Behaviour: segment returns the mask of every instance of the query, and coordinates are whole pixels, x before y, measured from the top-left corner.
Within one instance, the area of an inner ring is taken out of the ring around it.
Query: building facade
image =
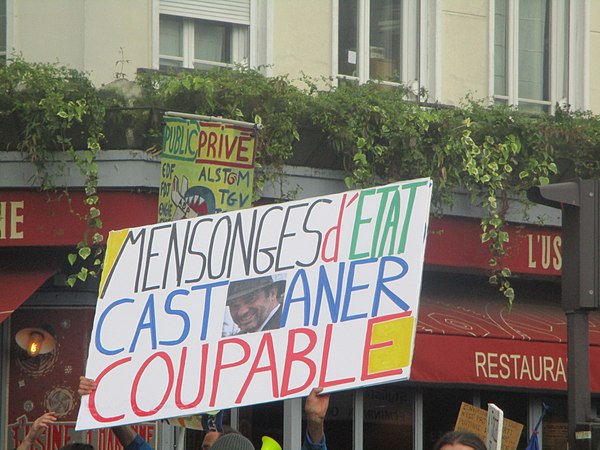
[[[0,55],[5,58],[16,53],[31,61],[58,62],[88,72],[97,86],[110,83],[117,73],[133,79],[138,68],[183,67],[204,68],[242,63],[261,68],[268,75],[288,75],[295,80],[302,76],[344,78],[408,84],[416,95],[433,102],[456,105],[469,96],[536,110],[552,111],[556,104],[597,112],[600,108],[599,75],[591,63],[600,50],[600,5],[591,0],[536,0],[529,2],[514,0],[393,0],[383,1],[309,0],[301,2],[290,0],[132,0],[127,2],[98,0],[46,2],[42,0],[3,0],[0,4]]]
[[[28,61],[57,62],[88,72],[97,87],[123,77],[133,79],[138,69],[227,67],[242,63],[259,68],[266,75],[304,76],[408,84],[415,100],[456,106],[467,97],[514,105],[531,112],[552,111],[559,105],[600,113],[600,72],[592,63],[600,53],[600,3],[591,0],[129,0],[0,0],[0,54],[4,59],[18,53]],[[501,406],[506,417],[524,426],[518,448],[523,449],[545,405],[550,407],[539,433],[544,450],[565,449],[567,437],[566,320],[560,305],[561,241],[559,212],[539,206],[525,215],[518,203],[510,213],[510,265],[519,276],[520,298],[511,311],[487,280],[487,251],[479,239],[479,210],[471,205],[466,195],[457,194],[455,205],[440,219],[432,218],[411,382],[338,393],[332,397],[325,430],[332,448],[356,449],[429,448],[441,433],[453,428],[462,402],[485,408],[489,402]],[[0,151],[0,261],[1,265],[0,356],[0,442],[10,449],[24,434],[28,425],[45,408],[59,409],[63,417],[50,443],[89,437],[72,430],[78,402],[76,391],[78,375],[83,372],[97,291],[93,280],[83,288],[69,289],[64,282],[66,253],[79,241],[84,225],[72,222],[67,198],[42,193],[30,181],[36,170],[15,152]],[[160,160],[142,151],[126,149],[103,152],[98,160],[105,230],[155,223]],[[258,443],[261,435],[271,435],[291,450],[301,447],[302,401],[297,399],[229,411],[226,419]],[[298,185],[303,198],[344,191],[342,172],[288,166],[283,184],[265,187],[264,198],[281,198]],[[20,331],[51,322],[59,349],[32,365],[21,354],[14,337]],[[600,317],[590,313],[591,391],[600,394]],[[180,437],[179,430],[153,422],[137,429],[158,448],[173,447]],[[100,429],[91,436],[101,450],[114,447],[113,438]],[[64,179],[66,186],[81,187],[81,179]],[[187,448],[195,448],[195,434],[188,433]],[[543,215],[545,226],[534,224]]]

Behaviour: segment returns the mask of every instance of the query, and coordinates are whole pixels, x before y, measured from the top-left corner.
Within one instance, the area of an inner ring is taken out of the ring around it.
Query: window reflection
[[[565,450],[568,446],[568,428],[567,405],[567,397],[549,396],[541,399],[549,408],[542,422],[542,442],[544,450]]]
[[[283,443],[283,410],[284,406],[282,401],[274,402],[239,408],[239,424],[238,431],[251,440],[256,448],[260,448],[262,444],[262,436],[269,436],[281,444]]]
[[[413,413],[414,409],[414,397],[413,390],[395,385],[384,385],[378,387],[365,389],[363,413],[364,417],[364,429],[363,446],[364,450],[376,450],[398,448],[412,448],[413,441],[414,419]]]
[[[368,78],[375,80],[392,81],[401,82],[401,65],[403,46],[402,11],[403,5],[401,0],[371,0],[363,4],[366,11],[359,8],[359,3],[355,0],[339,0],[338,50],[338,74],[353,77],[359,77],[359,67],[368,65]],[[364,37],[359,39],[359,23],[363,23]],[[360,15],[368,16],[368,26],[365,18]],[[367,70],[364,66],[361,70],[366,74]]]
[[[395,78],[397,79],[400,72],[400,58],[402,46],[401,19],[401,12],[402,6],[400,0],[371,0],[370,5],[370,78],[375,79],[389,81]]]
[[[433,389],[429,388],[423,390],[423,448],[426,449],[432,448],[435,442],[445,433],[454,429],[462,402],[473,404],[473,394],[471,391],[458,389]]]

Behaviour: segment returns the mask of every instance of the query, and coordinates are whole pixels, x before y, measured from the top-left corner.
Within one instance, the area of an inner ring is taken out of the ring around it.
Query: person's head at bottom
[[[432,450],[486,450],[485,443],[476,435],[470,432],[458,431],[453,431],[445,434],[437,441]]]
[[[253,445],[250,440],[238,433],[230,433],[222,436],[212,445],[211,450],[255,450]]]

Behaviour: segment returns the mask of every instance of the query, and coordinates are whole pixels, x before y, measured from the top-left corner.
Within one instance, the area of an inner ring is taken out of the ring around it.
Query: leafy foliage
[[[142,88],[141,104],[164,110],[227,118],[264,125],[257,138],[257,168],[261,169],[255,178],[258,188],[262,186],[267,179],[275,179],[281,175],[281,164],[292,155],[293,143],[300,139],[298,129],[306,110],[307,96],[285,77],[266,78],[257,71],[240,66],[236,70],[224,69],[216,69],[209,71],[194,71],[169,74],[150,72],[141,73],[137,78]]]
[[[54,64],[29,63],[17,56],[8,66],[0,67],[0,90],[3,94],[0,103],[0,109],[12,116],[17,129],[16,149],[21,150],[25,159],[32,162],[38,169],[37,177],[43,190],[54,190],[67,187],[56,186],[54,182],[58,174],[49,172],[49,168],[55,160],[58,152],[64,153],[78,168],[84,179],[86,214],[80,218],[87,223],[86,234],[78,245],[77,253],[68,258],[72,265],[80,258],[86,261],[92,254],[94,258],[89,266],[84,264],[79,270],[68,277],[67,283],[73,287],[77,279],[84,281],[88,275],[95,275],[102,264],[100,260],[102,235],[98,232],[102,227],[97,192],[98,173],[95,159],[100,147],[101,132],[104,118],[104,107],[98,96],[97,91],[84,73]]]
[[[173,73],[139,72],[137,82],[141,92],[133,102],[109,95],[99,96],[84,75],[51,65],[32,65],[18,59],[0,73],[0,84],[9,95],[0,99],[0,109],[15,111],[27,125],[20,137],[19,146],[31,161],[39,165],[41,176],[52,150],[66,151],[86,176],[90,229],[101,228],[96,192],[97,171],[94,163],[105,107],[131,106],[223,117],[262,124],[258,142],[257,164],[260,169],[256,187],[280,177],[282,166],[302,144],[305,131],[318,132],[324,145],[319,151],[328,152],[343,162],[348,187],[364,187],[404,179],[430,176],[434,181],[434,206],[450,205],[456,191],[469,191],[473,203],[487,212],[481,220],[481,239],[490,249],[490,278],[511,303],[515,295],[510,283],[511,271],[502,261],[509,243],[505,225],[508,199],[522,199],[528,187],[551,182],[558,177],[597,177],[600,172],[600,118],[590,113],[558,109],[554,115],[533,116],[505,106],[491,106],[468,99],[458,108],[414,102],[408,89],[372,83],[360,85],[350,81],[314,80],[291,80],[284,76],[267,78],[255,70],[241,67],[208,71],[185,71]],[[72,142],[65,132],[83,128],[87,137],[85,157],[79,161]],[[79,247],[78,258],[87,258],[100,241],[95,233]],[[161,128],[154,122],[146,132],[160,148]]]

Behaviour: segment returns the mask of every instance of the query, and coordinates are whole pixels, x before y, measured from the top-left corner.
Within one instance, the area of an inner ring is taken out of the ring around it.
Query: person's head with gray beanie
[[[230,433],[226,434],[219,438],[211,448],[211,450],[255,450],[253,445],[250,440],[238,433]]]

